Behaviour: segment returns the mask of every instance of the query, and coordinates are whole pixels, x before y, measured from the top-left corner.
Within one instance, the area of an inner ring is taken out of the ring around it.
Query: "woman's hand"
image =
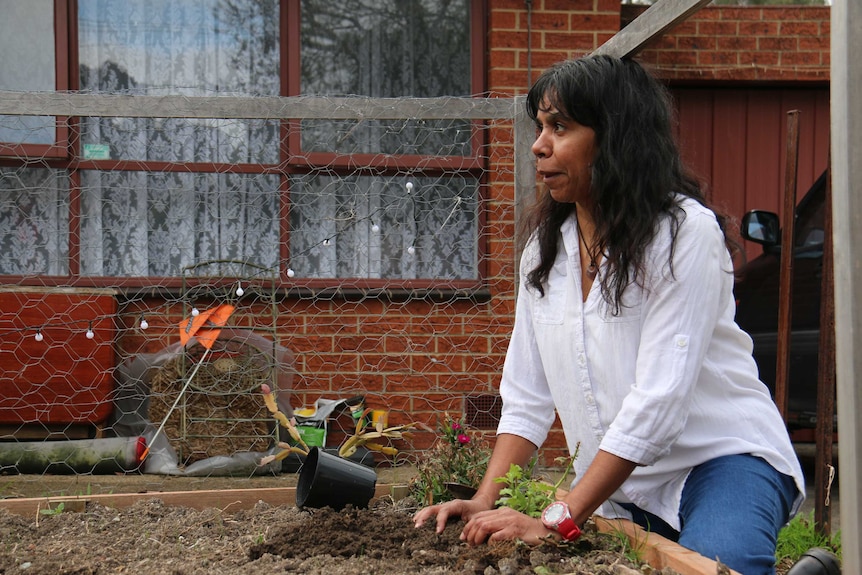
[[[436,517],[436,533],[442,533],[449,518],[460,517],[468,522],[476,513],[489,510],[493,507],[479,499],[463,500],[457,499],[450,501],[433,505],[420,509],[414,516],[414,526],[418,528],[424,525],[426,521]]]
[[[513,540],[518,539],[529,544],[538,544],[543,539],[549,536],[555,536],[556,532],[546,528],[540,520],[506,507],[480,512],[471,517],[462,531],[461,539],[471,545],[477,545],[487,541]]]

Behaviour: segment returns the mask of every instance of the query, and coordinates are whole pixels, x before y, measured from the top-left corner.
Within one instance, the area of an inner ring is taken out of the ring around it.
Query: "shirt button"
[[[578,361],[579,365],[583,367],[584,366],[586,365],[586,359],[584,354],[579,354],[578,357]]]
[[[676,343],[679,348],[683,348],[687,346],[687,343],[685,339],[683,338],[678,338]]]

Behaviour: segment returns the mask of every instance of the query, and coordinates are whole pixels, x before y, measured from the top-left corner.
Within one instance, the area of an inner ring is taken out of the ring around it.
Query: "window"
[[[35,0],[26,3],[13,0],[0,0],[0,50],[4,57],[0,61],[0,90],[51,92],[68,88],[64,71],[67,64],[66,51],[57,49],[65,39],[65,35],[55,29],[54,0]],[[63,156],[65,151],[67,132],[61,120],[52,116],[0,115],[0,155]],[[64,12],[61,5],[58,9],[58,15],[62,16]]]
[[[483,173],[476,128],[467,120],[318,119],[314,120],[186,118],[92,116],[75,119],[79,140],[66,146],[67,160],[33,162],[33,157],[0,160],[0,275],[70,275],[79,278],[123,278],[125,284],[146,283],[146,278],[178,278],[184,268],[208,260],[240,260],[276,270],[284,280],[356,280],[476,282],[479,278],[480,179]],[[11,28],[14,37],[20,24],[54,11],[77,43],[70,85],[83,93],[121,95],[380,97],[468,96],[484,89],[476,81],[481,56],[471,52],[474,38],[481,35],[481,4],[465,0],[128,0],[77,0],[75,17],[64,17],[65,1],[41,0]],[[23,135],[19,117],[0,117],[0,135]],[[45,125],[27,128],[25,136],[55,141],[40,116],[26,117]],[[41,87],[10,82],[0,75],[0,89],[31,91]],[[39,39],[40,60],[54,57],[52,38]],[[35,238],[31,248],[10,252],[26,236]]]

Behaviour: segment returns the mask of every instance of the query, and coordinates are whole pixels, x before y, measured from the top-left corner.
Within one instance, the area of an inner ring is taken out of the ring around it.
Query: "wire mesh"
[[[196,475],[280,473],[281,469],[255,467],[254,462],[275,448],[274,421],[263,405],[260,383],[271,382],[283,413],[312,413],[317,401],[360,397],[364,406],[386,414],[389,426],[422,421],[430,429],[393,444],[400,452],[394,457],[371,454],[372,465],[397,465],[413,463],[435,442],[434,425],[445,414],[465,414],[490,435],[499,413],[496,388],[513,318],[517,252],[516,213],[531,199],[534,183],[527,142],[532,132],[518,99],[504,98],[141,97],[86,94],[0,92],[0,244],[2,367],[0,371],[0,454],[22,444],[141,436],[152,451],[134,473]],[[184,347],[178,342],[182,322],[225,302],[236,306],[222,341],[189,383],[188,377],[203,353],[200,346]],[[336,449],[356,430],[356,413],[341,403],[326,419],[326,448]],[[0,473],[22,473],[19,455],[0,458]],[[74,469],[76,473],[97,473],[96,463]],[[164,422],[161,440],[153,431]],[[80,140],[63,140],[79,130]]]

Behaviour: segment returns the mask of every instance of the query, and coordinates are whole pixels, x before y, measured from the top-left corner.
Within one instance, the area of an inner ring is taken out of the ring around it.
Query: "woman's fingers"
[[[487,541],[494,541],[519,539],[531,544],[535,544],[550,533],[539,520],[505,507],[499,509],[477,513],[467,522],[461,535],[461,539],[471,545],[478,545]]]

